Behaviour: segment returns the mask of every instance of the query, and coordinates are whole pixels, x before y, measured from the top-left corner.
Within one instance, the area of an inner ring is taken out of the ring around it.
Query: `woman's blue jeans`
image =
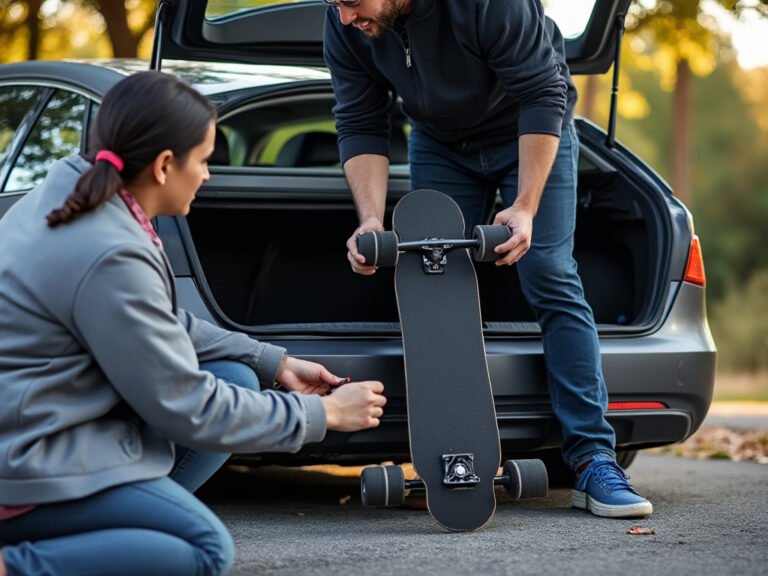
[[[0,539],[9,545],[1,550],[10,576],[66,575],[79,576],[102,574],[133,576],[156,574],[166,576],[215,575],[226,574],[234,562],[234,544],[224,524],[191,493],[205,482],[228,459],[228,454],[201,453],[178,447],[176,464],[169,477],[117,486],[82,499],[41,506],[21,516],[0,522]],[[218,361],[200,364],[202,369],[234,384],[257,390],[259,386],[255,373],[246,365],[232,361]]]
[[[591,308],[587,304],[573,254],[577,192],[578,139],[574,125],[570,123],[563,128],[558,152],[533,223],[532,245],[517,265],[523,292],[541,327],[551,402],[562,429],[564,461],[574,469],[596,452],[614,455],[615,433],[604,417],[607,407],[607,393],[602,373],[598,338]],[[488,224],[498,191],[505,208],[513,204],[517,194],[519,155],[517,140],[468,151],[463,146],[438,141],[414,127],[409,145],[412,189],[436,189],[451,196],[461,207],[469,235],[475,224]]]

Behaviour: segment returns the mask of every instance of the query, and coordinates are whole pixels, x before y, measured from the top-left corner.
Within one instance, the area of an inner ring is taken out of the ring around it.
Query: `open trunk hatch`
[[[292,172],[285,186],[271,187],[269,178],[245,190],[238,183],[240,171],[217,173],[201,190],[186,220],[189,230],[188,245],[195,245],[197,276],[207,284],[207,298],[217,306],[222,320],[258,333],[399,333],[392,269],[382,268],[373,276],[365,277],[352,273],[344,254],[348,232],[357,226],[357,217],[343,178],[336,170],[313,169]],[[633,175],[614,169],[582,143],[574,253],[587,297],[602,331],[647,330],[658,318],[670,280],[670,251],[669,224],[658,204],[659,192],[638,187]],[[537,322],[521,291],[516,266],[499,268],[491,264],[476,264],[484,321],[489,332],[526,334],[539,332]],[[408,180],[393,179],[390,183],[387,217],[399,197],[407,192]],[[598,129],[589,128],[594,146],[603,146]]]
[[[255,1],[249,9],[247,2],[239,2],[233,11],[233,3],[216,0],[159,0],[157,26],[152,62],[155,68],[163,58],[205,61],[222,61],[266,64],[323,66],[322,43],[324,13],[329,7],[319,0],[286,2],[276,1],[268,5]],[[572,72],[576,74],[598,74],[607,71],[615,57],[615,43],[618,21],[623,20],[631,0],[544,0],[545,10],[559,25],[565,35],[567,59]]]

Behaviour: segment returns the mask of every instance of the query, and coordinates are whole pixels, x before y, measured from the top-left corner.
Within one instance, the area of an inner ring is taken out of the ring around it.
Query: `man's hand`
[[[347,242],[348,253],[347,257],[354,272],[363,275],[373,275],[376,271],[378,267],[366,265],[365,258],[357,251],[357,238],[361,233],[383,231],[384,229],[382,222],[377,218],[371,217],[364,221],[354,232]]]
[[[334,387],[347,382],[346,378],[339,377],[333,374],[320,364],[299,359],[285,355],[280,365],[276,379],[286,390],[307,394],[314,394],[325,395]]]
[[[510,239],[495,248],[495,253],[505,255],[495,262],[496,266],[510,265],[520,260],[529,249],[531,244],[533,221],[533,214],[529,211],[521,208],[515,204],[499,213],[495,216],[493,224],[497,225],[505,225],[510,229],[511,235]]]
[[[349,159],[344,163],[343,168],[346,179],[353,196],[360,226],[354,232],[347,242],[348,253],[347,257],[354,272],[364,275],[371,275],[375,273],[376,267],[365,264],[365,258],[357,252],[357,237],[360,233],[379,231],[383,231],[383,220],[385,213],[388,179],[389,175],[389,157],[376,154],[360,154]]]
[[[379,425],[386,399],[383,395],[384,385],[380,382],[376,381],[351,382],[334,390],[332,394],[322,398],[326,410],[327,428],[331,430],[350,432],[376,427]]]
[[[497,254],[505,255],[495,262],[497,266],[510,265],[520,260],[531,247],[533,226],[533,220],[538,208],[545,185],[555,159],[560,141],[559,137],[545,134],[522,134],[519,139],[519,155],[520,169],[518,181],[518,193],[514,204],[496,215],[493,223],[497,225],[505,225],[510,229],[512,236],[508,241],[495,248]]]

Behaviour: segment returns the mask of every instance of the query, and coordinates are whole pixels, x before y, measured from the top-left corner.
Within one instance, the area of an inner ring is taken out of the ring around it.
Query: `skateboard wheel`
[[[390,231],[374,232],[364,233],[357,237],[357,244],[358,252],[366,258],[366,264],[375,266],[386,267],[391,267],[396,265],[398,257],[398,245],[396,233]]]
[[[527,459],[523,460],[509,460],[505,461],[503,468],[504,475],[507,479],[505,487],[508,493],[513,500],[542,497],[546,496],[548,492],[548,477],[546,468],[543,462],[537,459]]]
[[[499,255],[494,252],[495,248],[508,240],[511,236],[511,232],[507,226],[499,225],[479,225],[474,227],[473,236],[477,243],[473,255],[476,262],[492,262],[498,259]]]
[[[361,498],[363,506],[401,506],[405,499],[405,481],[402,468],[398,466],[377,466],[364,469],[361,478]]]

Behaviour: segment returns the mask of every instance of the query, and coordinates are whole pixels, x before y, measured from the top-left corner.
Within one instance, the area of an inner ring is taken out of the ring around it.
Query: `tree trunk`
[[[28,39],[28,60],[37,60],[39,57],[39,53],[41,33],[40,26],[40,17],[39,13],[43,0],[31,0],[27,1],[28,11],[25,24],[29,34]]]
[[[137,56],[138,46],[138,38],[135,37],[128,26],[125,4],[122,0],[101,0],[99,3],[99,10],[104,18],[111,44],[112,44],[114,57],[121,58],[132,58]]]
[[[582,115],[594,122],[597,123],[595,103],[599,84],[598,76],[594,75],[586,75],[583,92],[580,96],[581,102],[581,107]]]
[[[691,198],[691,164],[690,160],[691,150],[691,109],[692,105],[691,90],[691,73],[687,60],[680,60],[677,67],[677,78],[673,96],[674,101],[673,110],[673,134],[672,143],[673,149],[672,184],[674,193],[681,201],[690,206]]]

